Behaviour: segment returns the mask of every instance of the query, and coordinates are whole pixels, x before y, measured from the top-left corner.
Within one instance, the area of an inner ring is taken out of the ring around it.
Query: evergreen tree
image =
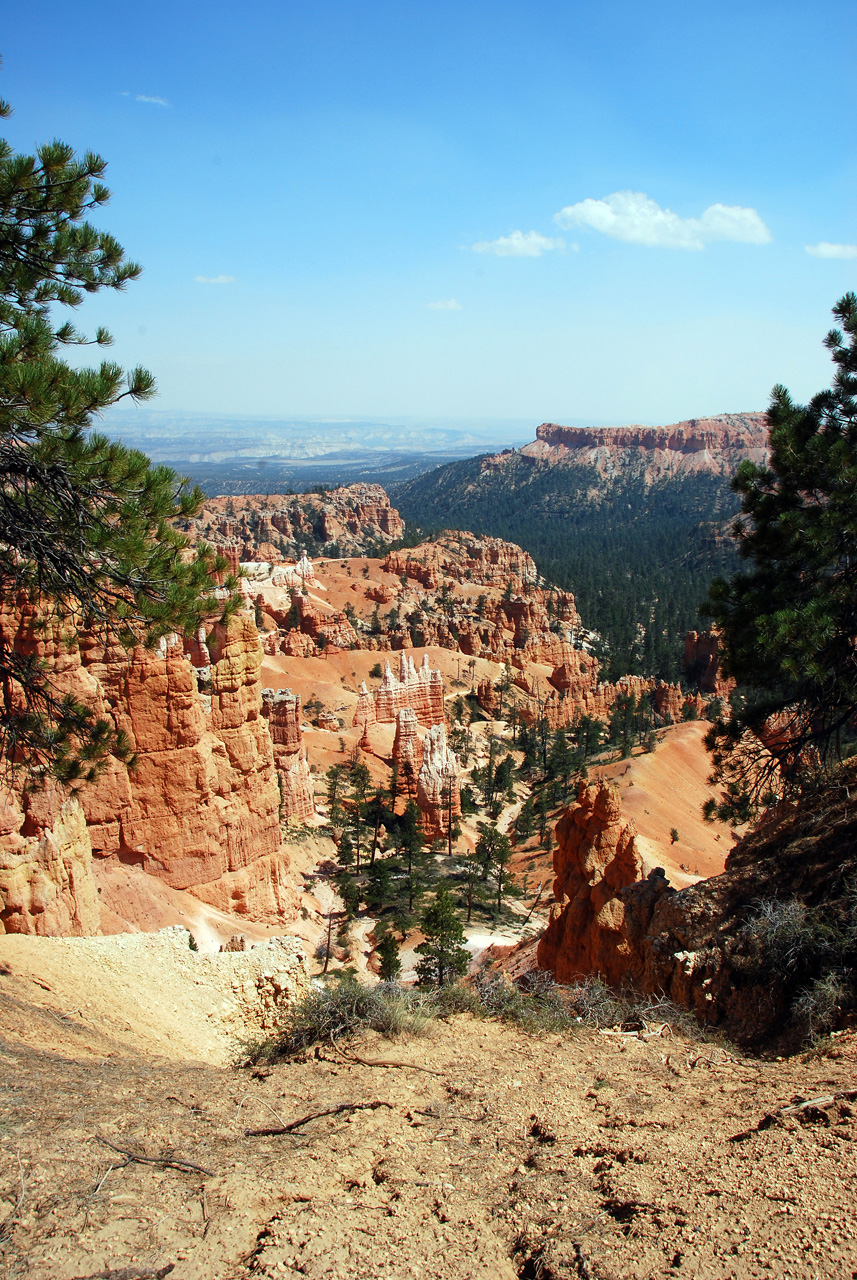
[[[414,949],[423,957],[416,966],[418,984],[422,987],[441,987],[467,972],[470,956],[463,944],[465,937],[463,928],[456,912],[452,896],[445,885],[441,885],[432,903],[425,912],[421,920],[421,928],[426,940]]]
[[[195,515],[204,499],[200,489],[189,490],[170,468],[151,465],[143,455],[90,430],[95,416],[120,400],[145,401],[155,393],[153,376],[140,367],[128,372],[105,360],[96,368],[74,368],[62,359],[64,348],[85,346],[88,340],[68,321],[55,322],[54,307],[77,307],[88,294],[104,289],[121,290],[141,273],[114,238],[85,220],[110,198],[102,180],[106,162],[91,152],[80,158],[63,142],[46,143],[33,155],[15,154],[6,141],[0,141],[0,566],[0,601],[10,604],[21,598],[37,604],[40,614],[60,619],[70,640],[81,627],[127,647],[140,643],[151,645],[173,630],[193,633],[201,624],[238,607],[234,594],[225,604],[216,598],[213,574],[226,569],[226,562],[204,546],[188,558],[188,540],[174,527],[174,518]],[[128,743],[86,705],[58,692],[49,674],[31,654],[17,652],[6,635],[0,637],[0,749],[6,760],[33,773],[50,772],[66,783],[91,777],[110,752],[128,758]],[[105,328],[97,328],[92,343],[104,347],[113,341]],[[11,114],[8,105],[0,102],[0,118]]]
[[[843,740],[857,717],[857,295],[849,292],[833,308],[844,332],[834,328],[824,341],[836,366],[832,388],[815,396],[806,407],[794,403],[783,385],[774,388],[768,414],[771,454],[768,467],[743,462],[733,483],[742,500],[742,512],[734,527],[741,554],[748,567],[729,579],[716,579],[710,588],[709,608],[722,633],[725,668],[746,691],[746,700],[729,721],[717,720],[706,740],[713,753],[715,779],[725,785],[721,803],[710,802],[708,811],[741,821],[775,796],[805,789],[838,758]]]
[[[382,981],[389,982],[395,982],[401,972],[400,948],[393,934],[388,931],[379,943],[377,949],[379,960],[379,975]]]

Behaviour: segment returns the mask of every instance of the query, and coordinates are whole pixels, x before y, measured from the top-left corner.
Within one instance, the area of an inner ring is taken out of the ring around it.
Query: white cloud
[[[162,97],[138,94],[134,96],[136,101],[157,105],[165,107],[169,106],[168,101]]]
[[[601,199],[589,198],[564,208],[555,215],[555,222],[564,228],[585,227],[626,242],[651,246],[695,250],[702,250],[709,241],[726,240],[757,244],[769,243],[773,237],[754,208],[716,204],[707,207],[699,218],[683,218],[662,207],[642,192],[620,191]]]
[[[481,241],[472,245],[473,251],[481,253],[491,253],[497,256],[538,257],[545,252],[564,248],[564,241],[560,238],[548,238],[533,230],[525,233],[517,229],[509,235],[490,241]]]
[[[821,242],[816,245],[806,245],[805,249],[807,253],[815,257],[826,259],[852,259],[857,258],[857,245]]]
[[[236,277],[229,275],[222,274],[216,276],[210,277],[202,275],[196,275],[194,278],[195,282],[203,284],[219,285],[234,284]]]
[[[460,303],[456,299],[452,298],[451,299],[434,301],[427,304],[429,309],[440,311],[460,311],[462,308]]]

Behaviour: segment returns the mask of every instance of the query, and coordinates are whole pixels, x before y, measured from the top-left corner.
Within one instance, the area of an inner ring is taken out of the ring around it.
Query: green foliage
[[[327,1043],[368,1030],[373,1030],[389,1036],[404,1034],[419,1035],[425,1028],[431,1016],[421,1008],[421,1001],[397,986],[387,983],[371,988],[363,987],[352,977],[346,977],[337,983],[311,991],[295,1006],[275,1043],[274,1056],[290,1056],[318,1043]]]
[[[857,714],[857,395],[857,295],[848,293],[833,310],[845,333],[834,328],[824,340],[836,367],[832,388],[815,396],[806,407],[794,403],[783,386],[774,387],[769,413],[771,456],[768,467],[743,462],[733,483],[743,505],[734,529],[746,570],[711,584],[708,607],[722,633],[725,669],[742,685],[747,699],[728,723],[718,719],[708,736],[716,780],[724,784],[723,799],[715,808],[720,817],[742,820],[775,796],[806,790],[838,759],[842,737]]]
[[[426,940],[414,949],[423,957],[416,965],[418,982],[421,987],[440,987],[466,972],[470,957],[464,946],[464,931],[457,914],[452,896],[446,886],[441,885],[421,920],[421,928]]]
[[[813,907],[798,898],[761,900],[755,904],[751,918],[741,931],[737,950],[740,967],[755,977],[784,987],[791,1022],[804,1039],[812,1039],[857,1008],[857,877],[846,880],[838,897],[830,896]]]
[[[389,980],[373,987],[362,987],[350,970],[327,976],[325,985],[308,993],[288,1015],[282,1028],[272,1039],[252,1049],[243,1060],[245,1065],[267,1059],[298,1054],[317,1044],[327,1044],[372,1030],[388,1037],[422,1035],[435,1018],[450,1018],[462,1013],[507,1022],[532,1035],[575,1031],[583,1027],[639,1027],[642,1022],[667,1023],[687,1037],[698,1038],[702,1035],[692,1016],[663,998],[616,992],[597,977],[586,978],[567,988],[556,984],[548,973],[534,973],[516,985],[503,976],[479,975],[472,987],[450,981],[429,990],[408,990]]]
[[[723,477],[700,474],[648,483],[642,478],[618,479],[607,489],[595,468],[552,466],[530,458],[511,456],[502,469],[484,471],[479,458],[450,463],[389,490],[401,512],[436,529],[454,526],[509,539],[531,553],[548,581],[573,592],[585,624],[605,637],[603,678],[616,680],[627,673],[653,675],[672,681],[681,679],[684,634],[698,625],[698,605],[713,574],[732,572],[739,560],[731,540],[722,538],[721,527],[738,510],[738,501]]]
[[[396,980],[401,972],[400,948],[393,934],[387,932],[378,944],[377,951],[379,959],[379,975],[383,982],[391,982]]]
[[[0,140],[0,544],[0,598],[11,603],[21,594],[38,604],[41,613],[61,620],[70,638],[79,626],[125,645],[152,644],[174,629],[193,633],[205,620],[234,611],[238,601],[218,602],[211,573],[227,563],[203,546],[190,561],[186,557],[187,539],[175,529],[174,518],[194,515],[204,498],[200,490],[189,491],[170,468],[151,465],[145,456],[90,430],[94,415],[126,397],[138,403],[154,395],[154,379],[140,367],[127,372],[105,360],[96,368],[74,368],[60,357],[65,348],[86,345],[87,339],[68,321],[54,322],[54,306],[77,307],[87,295],[105,288],[119,290],[141,273],[114,238],[85,220],[108,201],[103,160],[90,152],[78,159],[69,146],[55,140],[32,155],[16,154]],[[6,638],[0,639],[0,674],[4,690],[0,714],[0,750],[6,759],[34,774],[50,772],[66,784],[91,777],[111,752],[128,758],[127,742],[86,706],[57,692],[49,675],[32,656],[16,652]],[[91,342],[104,347],[113,339],[100,327]]]

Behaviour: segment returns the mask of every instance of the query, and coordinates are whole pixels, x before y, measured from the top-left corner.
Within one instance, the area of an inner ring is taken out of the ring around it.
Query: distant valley
[[[614,679],[625,673],[653,673],[668,681],[680,675],[681,637],[698,623],[698,606],[713,575],[735,571],[738,556],[728,528],[739,507],[729,480],[743,457],[759,461],[766,457],[767,433],[764,414],[746,413],[691,420],[670,426],[584,429],[548,423],[538,427],[535,441],[523,447],[454,462],[391,488],[391,496],[404,517],[427,530],[455,526],[510,539],[531,553],[545,577],[575,594],[587,621],[605,640],[604,665]]]

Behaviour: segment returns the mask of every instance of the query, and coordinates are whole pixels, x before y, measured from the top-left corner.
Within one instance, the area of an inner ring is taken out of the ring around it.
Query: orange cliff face
[[[6,932],[97,932],[97,911],[93,915],[92,857],[137,865],[173,888],[188,890],[215,907],[271,921],[292,917],[297,906],[279,826],[280,795],[268,722],[263,716],[260,677],[261,649],[252,619],[240,614],[226,626],[215,625],[207,647],[197,638],[190,647],[196,671],[178,639],[155,650],[109,650],[84,635],[76,645],[37,627],[35,614],[26,610],[2,614],[5,636],[21,648],[34,647],[57,674],[57,685],[84,696],[126,733],[138,759],[131,769],[112,758],[97,779],[69,799],[54,788],[30,793],[21,785],[5,794],[6,830],[0,838],[0,917]],[[42,906],[47,876],[55,890],[49,906]],[[55,846],[74,848],[57,858]],[[25,880],[31,887],[29,901],[21,886]]]
[[[762,464],[768,457],[768,428],[766,415],[762,413],[743,413],[693,419],[665,427],[641,427],[574,428],[546,422],[537,428],[536,441],[518,451],[519,455],[552,464],[594,466],[605,478],[623,472],[641,473],[651,480],[684,472],[707,472],[723,475],[731,475],[745,457]],[[488,460],[491,465],[503,465],[504,454]]]
[[[300,726],[301,698],[290,690],[262,689],[263,712],[269,724],[281,794],[281,814],[287,820],[300,822],[309,820],[315,813],[312,780]]]
[[[320,494],[306,493],[298,495],[238,495],[208,499],[197,517],[181,523],[193,541],[204,540],[214,544],[226,555],[230,548],[241,562],[263,560],[278,563],[308,545],[336,543],[341,555],[360,554],[367,543],[390,543],[402,538],[404,530],[401,518],[381,486],[374,484],[354,484]]]
[[[634,923],[621,890],[644,883],[655,899],[670,888],[661,868],[649,868],[639,848],[634,823],[624,819],[618,791],[606,783],[580,784],[577,800],[567,808],[556,827],[554,902],[547,928],[539,943],[537,953],[539,968],[551,970],[559,983],[569,983],[582,975],[596,973],[617,985],[633,973],[639,962],[633,948]]]
[[[365,728],[374,723],[395,723],[401,710],[411,708],[418,723],[428,727],[445,722],[443,680],[440,671],[431,669],[427,653],[418,669],[408,654],[403,652],[400,658],[400,675],[396,677],[387,661],[385,665],[382,681],[372,696],[363,682],[352,724]]]

